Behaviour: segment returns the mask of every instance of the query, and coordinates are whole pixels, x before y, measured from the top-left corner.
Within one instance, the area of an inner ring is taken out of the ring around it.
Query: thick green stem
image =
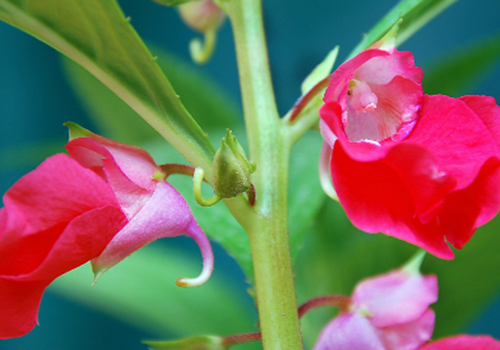
[[[254,265],[259,314],[264,350],[299,350],[303,348],[298,317],[288,237],[287,204],[288,166],[290,145],[280,121],[275,102],[270,73],[262,19],[261,0],[231,0],[222,2],[231,19],[235,38],[243,101],[250,153],[250,159],[256,163],[257,169],[251,178],[256,190],[256,199],[255,210],[257,214],[251,222],[247,221],[242,223],[249,234]]]

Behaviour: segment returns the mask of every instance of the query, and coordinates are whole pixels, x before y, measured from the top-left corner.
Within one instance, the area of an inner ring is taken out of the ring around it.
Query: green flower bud
[[[159,350],[225,350],[228,348],[223,343],[223,338],[215,336],[198,336],[179,340],[169,341],[145,341],[144,343],[150,347],[150,349]]]
[[[221,146],[215,155],[214,160],[214,167],[213,180],[215,193],[222,198],[232,198],[250,189],[250,174],[255,171],[255,164],[249,161],[243,149],[229,129],[226,129],[226,136],[222,139]]]

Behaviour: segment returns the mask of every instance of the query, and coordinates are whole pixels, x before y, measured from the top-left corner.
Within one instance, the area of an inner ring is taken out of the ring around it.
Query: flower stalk
[[[254,207],[257,214],[252,222],[242,222],[249,235],[254,266],[260,323],[262,331],[263,349],[277,349],[302,350],[302,343],[297,309],[288,238],[287,215],[287,198],[289,146],[276,106],[271,80],[263,25],[261,0],[223,2],[223,7],[227,12],[232,23],[235,40],[250,154],[250,159],[255,162],[257,169],[251,176],[251,181],[255,187],[257,200]]]

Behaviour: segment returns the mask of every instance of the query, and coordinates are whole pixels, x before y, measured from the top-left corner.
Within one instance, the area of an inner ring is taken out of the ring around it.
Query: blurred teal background
[[[99,131],[84,110],[69,84],[62,70],[59,54],[44,44],[5,24],[0,22],[0,193],[4,192],[21,176],[35,167],[38,152],[49,154],[62,151],[67,135],[63,122],[71,120],[92,130]],[[385,0],[378,1],[362,0],[353,1],[317,0],[306,2],[297,0],[264,1],[265,18],[272,74],[280,112],[284,114],[298,97],[300,84],[304,78],[326,55],[336,45],[340,45],[339,63],[343,60],[361,38],[396,2]],[[44,297],[39,316],[40,326],[23,338],[0,341],[0,349],[97,349],[146,349],[138,340],[157,336],[145,332],[47,292]],[[416,64],[425,68],[441,56],[481,39],[500,34],[500,2],[485,0],[463,0],[456,3],[400,47],[403,50],[411,50],[415,56]],[[175,10],[160,6],[150,1],[122,0],[120,3],[126,15],[131,17],[133,25],[145,41],[165,49],[190,63],[187,47],[190,39],[198,35],[182,24]],[[222,26],[214,56],[211,61],[200,69],[213,78],[239,103],[240,99],[234,50],[229,21]],[[488,333],[500,339],[500,300],[491,303],[491,308],[464,330],[470,333]],[[240,282],[235,293],[245,299],[244,303],[251,303],[250,297],[246,297],[244,278],[235,263],[217,247],[216,267],[231,275]],[[497,64],[482,82],[470,88],[468,93],[490,95],[500,101],[500,68]],[[194,249],[192,243],[182,238],[162,243],[177,246],[181,249]]]

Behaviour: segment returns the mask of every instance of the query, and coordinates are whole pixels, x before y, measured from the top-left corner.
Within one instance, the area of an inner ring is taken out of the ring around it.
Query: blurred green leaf
[[[237,106],[226,93],[211,79],[198,68],[158,48],[153,48],[154,52],[158,54],[157,62],[162,70],[168,77],[184,105],[203,129],[209,132],[215,128],[234,128],[241,123],[238,118],[240,112]],[[103,134],[118,141],[137,145],[159,136],[135,111],[97,79],[84,69],[67,58],[63,58],[62,63],[66,74],[72,86],[93,120]]]
[[[424,262],[422,270],[426,273],[434,273],[438,276],[439,290],[439,301],[432,307],[436,312],[436,326],[433,338],[437,338],[464,331],[475,318],[479,317],[492,302],[500,290],[500,260],[498,256],[500,241],[498,234],[500,230],[500,216],[497,216],[493,221],[478,229],[471,241],[460,251],[455,250],[456,256],[453,261],[445,261],[429,255]]]
[[[402,0],[393,8],[366,34],[362,40],[349,55],[348,59],[352,58],[378,40],[402,17],[403,21],[400,25],[396,43],[400,45],[425,25],[457,0]]]
[[[188,289],[180,288],[175,285],[176,278],[184,276],[197,276],[201,270],[201,264],[189,254],[177,250],[150,245],[136,252],[104,274],[95,286],[91,288],[92,274],[90,266],[85,265],[60,277],[49,287],[50,291],[89,307],[106,313],[143,330],[158,334],[173,333],[179,336],[197,335],[201,333],[226,335],[243,332],[255,331],[253,326],[255,313],[251,305],[245,304],[236,286],[229,280],[215,271],[211,279],[201,287]]]
[[[323,140],[320,134],[315,132],[311,132],[304,135],[293,148],[290,161],[289,196],[289,220],[290,242],[292,257],[295,257],[301,246],[304,238],[327,197],[320,185],[318,169],[320,151]]]
[[[424,91],[428,94],[442,94],[457,97],[466,93],[472,89],[478,83],[496,66],[500,63],[500,34],[496,36],[482,40],[473,44],[466,45],[453,52],[448,53],[431,64],[425,71],[423,83]]]
[[[102,1],[98,0],[0,0],[0,19],[36,37],[77,62],[99,79],[138,113],[181,152],[191,163],[209,168],[215,151],[203,132],[183,106],[174,90],[137,34],[123,14],[115,0]]]

